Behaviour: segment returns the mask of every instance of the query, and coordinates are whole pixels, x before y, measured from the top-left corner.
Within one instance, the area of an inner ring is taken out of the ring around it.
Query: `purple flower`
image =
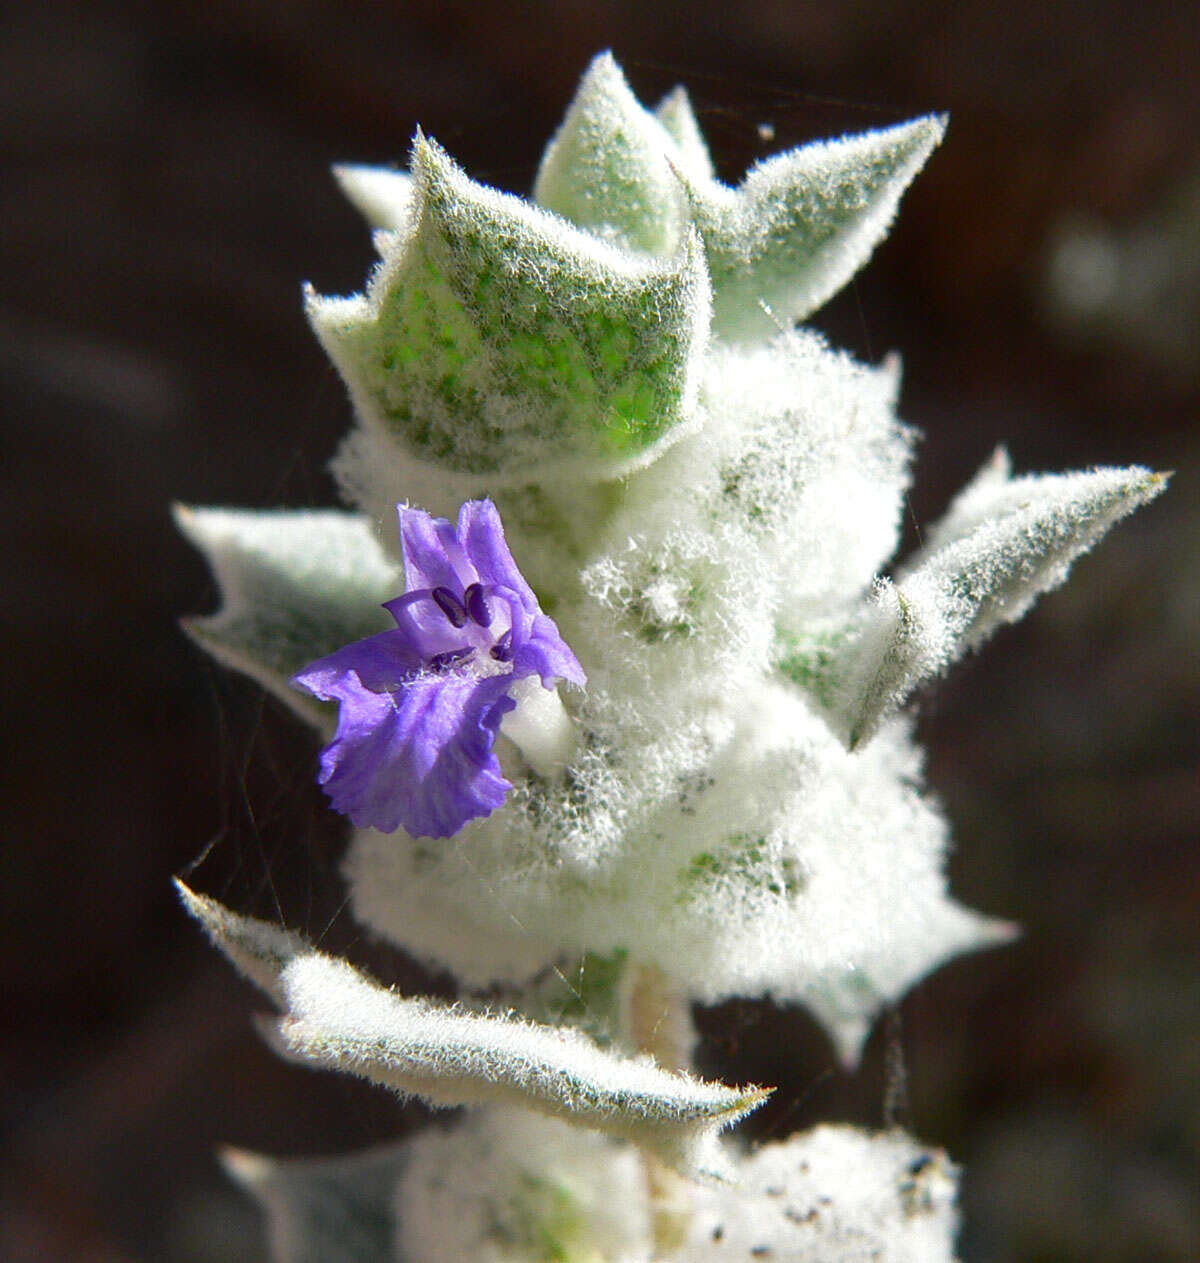
[[[385,605],[398,626],[347,646],[311,664],[293,678],[293,684],[319,698],[340,703],[336,737],[321,753],[319,778],[335,807],[358,824],[391,833],[401,826],[416,836],[446,837],[500,807],[509,788],[492,747],[503,717],[517,705],[511,693],[517,681],[536,674],[548,690],[561,681],[583,686],[587,677],[519,572],[505,542],[499,515],[490,499],[464,502],[456,524],[401,505],[398,510],[407,591]]]

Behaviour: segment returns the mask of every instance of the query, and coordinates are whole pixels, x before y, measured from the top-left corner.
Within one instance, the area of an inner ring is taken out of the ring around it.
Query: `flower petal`
[[[519,678],[535,674],[540,677],[544,687],[551,689],[560,679],[581,687],[586,684],[586,675],[579,661],[563,639],[553,619],[538,612],[533,618],[524,639],[516,644],[513,659],[513,676]]]
[[[435,518],[425,511],[401,505],[398,509],[400,535],[406,576],[406,592],[445,587],[457,593],[474,578],[467,572],[466,559],[453,524],[442,518]]]
[[[449,837],[469,821],[489,814],[502,804],[510,784],[503,776],[492,748],[501,720],[516,704],[506,695],[512,679],[508,675],[480,678],[468,673],[422,673],[408,680],[394,692],[376,692],[364,686],[351,654],[369,642],[359,642],[302,673],[296,682],[325,699],[341,703],[336,738],[322,751],[319,777],[335,808],[359,826],[391,832],[402,826],[414,836]]]
[[[537,598],[521,574],[507,546],[499,513],[491,500],[481,499],[464,502],[459,511],[457,535],[468,559],[482,583],[508,588],[518,596],[523,607],[531,612],[538,608]]]
[[[411,630],[399,627],[356,641],[310,664],[292,678],[293,685],[323,700],[340,700],[344,686],[343,681],[353,672],[362,688],[373,693],[385,693],[396,689],[421,671],[424,660],[422,647]]]

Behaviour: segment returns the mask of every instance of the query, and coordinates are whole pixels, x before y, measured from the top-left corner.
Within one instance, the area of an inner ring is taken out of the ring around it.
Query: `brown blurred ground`
[[[1079,566],[1072,583],[925,701],[931,779],[957,826],[954,884],[963,900],[1027,927],[1019,946],[948,967],[903,1005],[913,1129],[966,1163],[966,1260],[1189,1260],[1200,1257],[1200,784],[1196,758],[1200,680],[1200,443],[1200,22],[1193,2],[998,7],[984,0],[673,5],[559,4],[64,3],[0,14],[0,481],[9,576],[3,587],[7,829],[3,863],[0,1256],[13,1259],[234,1260],[260,1256],[252,1217],[211,1157],[218,1141],[283,1153],[344,1150],[390,1134],[409,1120],[369,1090],[276,1064],[246,1022],[255,1004],[174,907],[167,880],[212,843],[196,882],[241,907],[323,929],[339,910],[338,833],[311,782],[312,746],[248,685],[222,677],[181,640],[173,619],[213,601],[205,569],[168,527],[170,500],[258,505],[332,503],[325,463],[347,421],[346,402],[299,313],[299,281],[336,293],[359,288],[370,258],[366,235],[326,173],[332,160],[400,161],[418,121],[479,178],[522,191],[589,55],[611,45],[644,100],[686,81],[727,180],[765,151],[757,125],[774,125],[773,148],[946,108],[950,136],[908,198],[894,239],[820,320],[836,341],[873,360],[898,347],[906,360],[905,416],[926,432],[911,509],[925,523],[1002,439],[1022,470],[1134,461],[1179,470],[1171,492]],[[826,1117],[880,1120],[882,1032],[857,1078],[830,1071],[831,1053],[804,1016],[736,1003],[702,1016],[709,1068],[783,1085],[759,1129],[777,1135]],[[364,952],[344,914],[329,941]]]

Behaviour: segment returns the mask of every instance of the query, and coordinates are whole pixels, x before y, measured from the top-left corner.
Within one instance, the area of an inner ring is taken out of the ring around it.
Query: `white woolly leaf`
[[[726,1167],[717,1142],[718,1133],[761,1104],[770,1091],[755,1087],[733,1088],[662,1070],[648,1057],[630,1058],[602,1048],[575,1030],[535,1024],[510,1014],[474,1011],[422,999],[405,999],[375,984],[345,962],[320,953],[298,938],[267,924],[235,914],[177,884],[186,905],[232,962],[278,1001],[285,1012],[278,1025],[279,1049],[299,1061],[349,1073],[440,1107],[489,1102],[514,1104],[632,1141],[687,1174],[708,1179],[725,1177]]]
[[[944,869],[949,830],[934,800],[924,792],[921,760],[904,722],[891,723],[878,739],[852,754],[802,690],[781,682],[769,686],[742,683],[705,724],[691,717],[650,743],[616,724],[650,712],[650,700],[619,697],[605,759],[581,755],[561,784],[518,790],[502,810],[470,827],[461,847],[429,849],[397,835],[359,831],[345,863],[354,915],[381,936],[482,990],[498,980],[518,984],[580,952],[656,966],[694,1000],[713,1004],[737,996],[762,995],[808,1005],[827,1024],[845,1060],[852,1060],[876,1011],[954,954],[1003,940],[1007,929],[961,907],[949,896]],[[595,723],[596,692],[590,686],[584,723]]]
[[[891,225],[900,197],[945,132],[944,117],[927,116],[899,126],[805,146],[771,158],[754,167],[736,192],[715,182],[689,182],[694,218],[704,242],[714,286],[714,330],[728,338],[756,340],[774,335],[782,323],[804,319],[834,294],[861,268]]]
[[[682,191],[670,159],[681,159],[663,125],[638,103],[610,52],[596,56],[586,71],[564,121],[543,156],[533,191],[533,200],[601,238],[629,249],[670,256],[678,249],[686,221]]]
[[[523,1110],[486,1106],[467,1115],[452,1127],[425,1131],[410,1143],[411,1158],[397,1197],[397,1218],[404,1228],[397,1263],[550,1263],[553,1259],[573,1263],[649,1263],[651,1248],[645,1166],[634,1148]]]
[[[249,675],[303,716],[321,725],[327,719],[321,706],[288,685],[291,676],[311,662],[351,642],[385,629],[392,622],[379,606],[399,592],[397,567],[382,551],[365,518],[334,511],[262,511],[177,507],[174,515],[181,530],[207,558],[221,591],[222,605],[216,614],[184,621],[186,632],[223,664]]]
[[[825,1125],[781,1143],[763,1144],[747,1155],[731,1155],[737,1182],[729,1186],[682,1189],[685,1236],[676,1253],[656,1249],[645,1179],[627,1150],[596,1137],[573,1133],[551,1120],[491,1109],[473,1114],[454,1127],[416,1137],[396,1205],[404,1233],[399,1257],[407,1263],[525,1263],[550,1259],[639,1263],[669,1257],[696,1263],[774,1260],[784,1263],[952,1263],[958,1219],[955,1203],[957,1171],[944,1154],[896,1131],[873,1134],[847,1126]]]
[[[394,1203],[408,1159],[408,1145],[398,1143],[340,1157],[282,1161],[230,1148],[221,1154],[223,1168],[258,1202],[266,1217],[272,1263],[391,1263],[395,1258],[399,1236]]]
[[[405,228],[414,205],[412,177],[408,173],[391,168],[366,165],[347,164],[334,166],[333,172],[346,196],[373,228],[394,231]]]
[[[303,937],[269,923],[235,914],[215,900],[193,891],[182,880],[174,879],[174,885],[186,911],[198,921],[215,947],[221,950],[242,975],[262,989],[278,1003],[283,1003],[283,993],[279,982],[282,971],[297,954],[309,949]]]
[[[682,86],[677,86],[661,100],[655,110],[655,116],[676,144],[678,152],[678,170],[686,179],[698,181],[715,179],[715,172],[711,157],[692,107],[689,95]]]
[[[957,1171],[941,1151],[924,1148],[898,1131],[872,1134],[850,1127],[825,1125],[781,1143],[764,1145],[739,1163],[736,1186],[697,1191],[690,1237],[680,1256],[692,1263],[723,1263],[727,1260],[786,1260],[790,1263],[952,1263],[955,1258]]]
[[[1001,946],[1014,940],[1020,931],[1013,923],[984,916],[957,903],[948,896],[927,902],[921,910],[922,924],[885,930],[886,947],[863,952],[861,963],[828,971],[822,976],[810,978],[796,996],[829,1033],[841,1063],[848,1071],[856,1069],[875,1020],[886,1005],[897,1003],[910,988],[945,963],[965,953]],[[903,910],[903,922],[912,921],[911,911]]]
[[[875,587],[872,608],[862,622],[848,669],[844,665],[843,712],[851,748],[870,737],[884,718],[900,705],[917,685],[940,672],[998,627],[1023,615],[1038,595],[1064,582],[1072,562],[1091,547],[1117,521],[1162,492],[1167,480],[1142,468],[1099,469],[1084,473],[1008,478],[1003,458],[995,458],[952,505],[944,521],[933,529],[929,543],[899,575],[897,584],[882,579]]]
[[[662,1070],[648,1058],[631,1059],[600,1048],[577,1031],[533,1024],[510,1015],[473,1012],[421,999],[403,999],[367,980],[346,963],[313,952],[288,963],[280,979],[289,1009],[279,1026],[282,1044],[304,1062],[349,1072],[391,1089],[442,1106],[489,1102],[517,1104],[637,1143],[683,1173],[711,1179],[727,1175],[716,1141],[718,1132],[758,1106],[770,1093],[760,1088],[730,1088]]]
[[[907,563],[898,576],[901,584],[913,592],[934,584],[969,603],[969,622],[964,630],[967,647],[975,647],[1000,625],[1020,618],[1040,594],[1064,583],[1073,561],[1092,547],[1117,522],[1166,490],[1167,477],[1140,467],[1100,468],[1085,473],[1027,476],[1003,481],[995,456],[933,527],[928,544]]]
[[[558,217],[468,180],[437,145],[417,134],[412,161],[414,208],[406,230],[383,242],[383,259],[364,295],[342,300],[307,294],[308,318],[346,381],[361,420],[384,444],[375,457],[386,461],[397,449],[420,460],[464,473],[487,474],[493,486],[575,462],[595,478],[644,461],[658,441],[677,437],[692,419],[698,386],[698,361],[708,334],[709,292],[702,251],[690,236],[671,260],[639,260],[563,223]]]
[[[906,565],[906,570],[912,570],[918,559],[962,538],[991,518],[1007,497],[1024,494],[1028,477],[1014,484],[1011,460],[1005,446],[999,446],[955,498],[939,521],[924,530],[921,548]]]

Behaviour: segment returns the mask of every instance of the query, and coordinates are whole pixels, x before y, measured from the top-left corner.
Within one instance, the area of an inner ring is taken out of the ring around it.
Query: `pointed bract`
[[[333,172],[347,198],[364,217],[372,228],[392,231],[403,230],[407,225],[414,205],[412,177],[408,173],[391,168],[353,164],[333,166]]]
[[[1073,561],[1092,547],[1114,523],[1165,489],[1166,478],[1138,467],[1010,479],[1003,454],[994,456],[931,532],[929,542],[900,573],[895,584],[883,579],[876,586],[871,607],[859,620],[855,646],[833,670],[841,674],[842,715],[851,748],[866,740],[918,685],[940,672],[1002,624],[1020,618],[1039,595],[1063,583]]]
[[[719,1132],[761,1104],[770,1093],[760,1088],[731,1088],[664,1071],[647,1058],[632,1059],[600,1048],[574,1030],[537,1025],[509,1015],[475,1013],[423,1000],[405,1000],[370,982],[346,963],[314,953],[289,963],[281,979],[289,1010],[279,1025],[281,1042],[292,1055],[305,1062],[351,1073],[393,1090],[441,1106],[504,1101],[632,1141],[683,1173],[703,1179],[729,1178],[716,1138]]]
[[[422,460],[467,473],[488,473],[494,485],[533,479],[563,464],[584,465],[592,478],[638,463],[658,441],[681,434],[695,414],[699,365],[709,326],[709,290],[702,249],[689,237],[669,260],[635,259],[545,212],[470,181],[434,142],[417,137],[412,163],[415,207],[408,229],[391,240],[364,296],[332,300],[308,291],[308,313],[314,329],[348,384],[361,420],[381,438]]]
[[[611,55],[606,52],[591,63],[563,124],[545,153],[534,190],[535,200],[605,240],[660,255],[673,253],[689,218],[701,232],[712,278],[714,331],[730,339],[760,341],[812,313],[849,281],[887,232],[904,191],[944,133],[946,119],[929,115],[899,126],[804,146],[769,159],[752,169],[736,191],[719,183],[685,90],[677,87],[651,114],[638,103]]]
[[[280,979],[283,970],[296,955],[308,949],[302,937],[272,924],[233,913],[217,901],[193,891],[182,880],[174,879],[176,891],[185,909],[201,926],[215,947],[221,950],[242,975],[259,987],[278,1003],[284,1002]]]
[[[694,220],[702,235],[712,277],[714,332],[736,340],[761,340],[773,336],[782,325],[804,319],[842,288],[867,260],[889,228],[901,196],[945,131],[944,117],[927,116],[896,127],[808,145],[768,159],[751,170],[737,192],[720,185],[688,182]]]
[[[675,143],[678,150],[678,170],[687,179],[695,181],[714,180],[716,175],[713,163],[686,89],[681,85],[676,87],[661,100],[655,110],[655,116]]]
[[[757,1087],[732,1088],[664,1070],[647,1057],[631,1058],[600,1047],[576,1031],[535,1024],[507,1014],[470,1011],[453,1005],[402,998],[370,981],[345,962],[319,953],[297,936],[230,911],[177,883],[188,910],[197,916],[217,947],[284,1007],[277,1033],[281,1051],[305,1063],[344,1071],[438,1106],[504,1101],[635,1142],[685,1174],[707,1179],[726,1179],[728,1171],[717,1140],[719,1132],[761,1104],[770,1092]]]
[[[1017,495],[1029,480],[1024,478],[1020,484],[1014,484],[1012,462],[1006,448],[1002,445],[997,447],[972,478],[957,495],[940,519],[924,531],[920,549],[906,564],[906,570],[913,569],[918,559],[962,538],[992,517],[994,507],[1016,487]]]
[[[398,567],[382,551],[368,523],[360,517],[335,511],[256,511],[176,506],[176,524],[208,560],[220,589],[223,604],[217,613],[184,622],[187,633],[223,664],[250,676],[308,720],[324,727],[332,717],[325,708],[289,687],[288,680],[307,663],[387,627],[390,621],[380,604],[395,593]]]
[[[661,255],[674,255],[686,230],[687,216],[679,180],[671,164],[681,158],[662,124],[639,104],[609,52],[595,57],[585,74],[564,121],[545,152],[533,190],[534,201],[602,239],[627,249]]]
[[[886,1006],[896,1004],[911,988],[948,961],[967,953],[1001,946],[1013,941],[1020,932],[1014,924],[998,919],[985,917],[946,897],[921,909],[925,919],[919,932],[888,936],[888,950],[874,952],[868,966],[848,968],[808,982],[798,998],[819,1020],[831,1038],[840,1063],[848,1072],[856,1069],[875,1022]]]

